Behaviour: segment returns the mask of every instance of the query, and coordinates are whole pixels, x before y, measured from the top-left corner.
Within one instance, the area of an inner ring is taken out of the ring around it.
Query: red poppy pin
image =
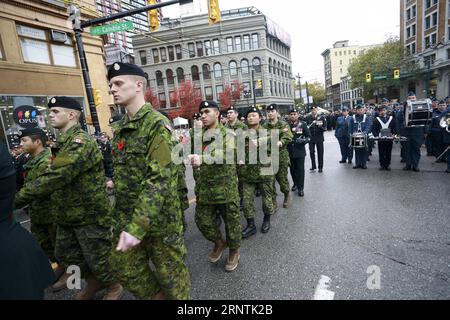
[[[123,140],[122,140],[118,142],[117,147],[118,150],[121,151],[124,149],[124,144]]]

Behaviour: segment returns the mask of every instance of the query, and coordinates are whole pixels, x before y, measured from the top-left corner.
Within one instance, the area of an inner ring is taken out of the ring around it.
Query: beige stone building
[[[28,125],[37,125],[48,130],[50,134],[54,134],[47,121],[47,102],[52,96],[59,95],[71,96],[79,100],[84,107],[85,114],[89,116],[89,109],[83,83],[83,79],[71,24],[68,20],[67,5],[64,1],[52,0],[1,0],[0,8],[0,135],[5,136],[10,147],[18,142],[17,137],[18,131]],[[93,87],[99,89],[102,95],[103,105],[97,108],[101,129],[109,132],[108,124],[111,113],[109,106],[112,100],[108,93],[109,89],[106,76],[102,38],[90,36],[86,31],[83,37],[91,80]],[[96,18],[96,11],[95,0],[75,1],[82,8],[82,20]],[[93,132],[93,126],[88,126],[89,131]]]

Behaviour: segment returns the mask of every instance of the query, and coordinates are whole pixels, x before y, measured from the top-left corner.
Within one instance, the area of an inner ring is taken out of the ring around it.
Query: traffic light
[[[257,80],[257,89],[262,89],[262,80],[258,79],[260,80]]]
[[[150,10],[148,13],[149,19],[149,23],[150,31],[157,31],[159,27],[160,23],[159,18],[159,14],[157,9],[153,9],[155,10]],[[147,5],[154,5],[156,4],[156,0],[147,0]]]
[[[220,12],[218,0],[208,0],[209,4],[208,8],[209,24],[211,25],[217,23],[219,23],[221,20],[221,14]]]
[[[372,81],[372,76],[371,72],[367,72],[366,75],[366,83],[371,83]]]
[[[79,8],[78,8],[74,5],[70,5],[68,8],[69,20],[72,22],[74,31],[75,30],[81,30],[81,19],[80,21],[81,12]]]
[[[394,79],[400,79],[400,70],[401,69],[398,68],[394,69]]]
[[[93,89],[93,93],[95,106],[99,106],[103,103],[101,95],[100,90],[96,89]]]

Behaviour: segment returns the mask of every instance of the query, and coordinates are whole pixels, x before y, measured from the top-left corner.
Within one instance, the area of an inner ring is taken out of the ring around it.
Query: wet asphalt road
[[[339,146],[332,132],[327,132],[325,146],[325,164],[323,173],[309,173],[310,164],[309,155],[306,160],[305,197],[301,198],[292,192],[293,200],[289,209],[282,209],[282,195],[278,197],[279,211],[272,221],[272,228],[266,236],[259,232],[263,217],[260,198],[256,199],[258,234],[242,242],[240,263],[236,272],[229,274],[224,271],[226,253],[216,265],[209,264],[207,257],[212,247],[200,234],[194,222],[195,201],[186,212],[188,224],[186,239],[192,286],[191,299],[295,299],[333,298],[337,300],[370,299],[450,299],[450,175],[444,173],[445,164],[432,164],[433,158],[426,157],[422,148],[421,173],[403,172],[399,154],[399,145],[394,145],[391,172],[378,171],[378,149],[374,149],[368,170],[353,170],[351,164],[339,164],[340,157]],[[71,299],[76,291],[64,290],[57,293],[47,292],[46,299]],[[190,189],[190,198],[194,198],[192,174],[188,171],[188,185]],[[320,278],[328,280],[325,286],[318,286]],[[134,299],[128,292],[123,299]]]

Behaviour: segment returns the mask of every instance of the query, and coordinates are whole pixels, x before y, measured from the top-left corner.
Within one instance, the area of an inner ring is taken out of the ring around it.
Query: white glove
[[[117,251],[125,252],[140,244],[142,242],[141,241],[130,234],[124,231],[121,231],[119,242],[116,248]]]

